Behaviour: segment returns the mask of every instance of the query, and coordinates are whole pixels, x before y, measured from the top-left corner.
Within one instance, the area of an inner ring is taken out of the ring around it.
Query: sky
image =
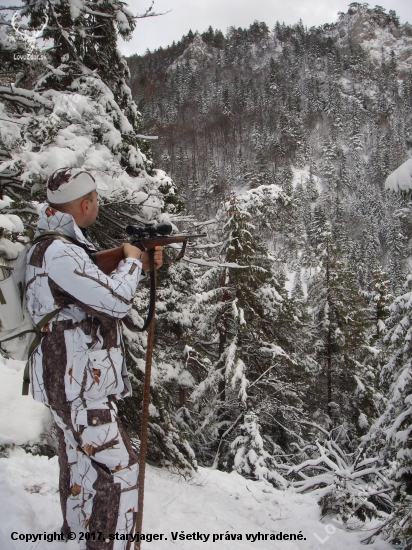
[[[287,24],[296,24],[301,18],[304,25],[308,27],[335,22],[340,11],[346,12],[351,0],[155,0],[153,10],[164,15],[138,20],[132,39],[127,42],[120,38],[118,46],[123,55],[144,54],[147,49],[153,51],[161,46],[165,47],[180,40],[189,30],[203,32],[211,25],[215,29],[219,29],[225,33],[229,26],[247,27],[256,20],[265,22],[271,30],[278,20]],[[408,21],[412,24],[412,0],[383,0],[378,3],[388,11],[395,10],[400,18],[401,23]],[[129,8],[135,15],[144,13],[150,6],[152,0],[123,0],[128,4]],[[19,5],[21,0],[0,0],[1,5]],[[374,6],[375,2],[370,2],[369,6]]]
[[[160,47],[165,47],[178,40],[190,30],[204,32],[210,25],[214,28],[222,30],[224,34],[229,26],[247,27],[256,20],[263,21],[272,29],[277,21],[293,24],[298,22],[301,17],[305,26],[309,27],[322,24],[335,22],[340,11],[347,12],[350,1],[344,0],[161,0],[154,0],[154,12],[166,14],[161,16],[138,20],[132,40],[128,42],[120,40],[119,47],[123,54],[130,55],[135,53],[142,55],[148,49],[152,51]],[[412,24],[412,0],[384,0],[378,3],[388,11],[392,9],[396,11],[402,23],[408,21]],[[143,13],[150,5],[151,0],[127,0],[130,9],[135,15]],[[370,2],[370,6],[374,6],[375,2]]]

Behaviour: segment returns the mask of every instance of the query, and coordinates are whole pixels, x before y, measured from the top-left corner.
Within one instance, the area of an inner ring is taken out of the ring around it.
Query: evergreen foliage
[[[365,305],[360,297],[356,279],[346,266],[334,242],[328,223],[322,220],[315,228],[317,244],[317,253],[320,261],[319,269],[310,282],[309,291],[309,302],[315,327],[313,331],[316,335],[316,357],[321,369],[321,378],[317,380],[317,404],[325,403],[319,408],[329,417],[331,424],[336,426],[343,418],[356,426],[356,420],[362,412],[353,398],[359,384],[362,394],[364,373],[359,370],[364,359],[367,342],[367,324]],[[374,411],[367,411],[369,416]],[[349,435],[348,444],[351,445]]]
[[[247,202],[241,201],[233,195],[219,214],[222,245],[218,258],[222,265],[208,270],[198,282],[199,293],[195,309],[199,320],[195,325],[197,340],[194,345],[205,367],[206,376],[191,395],[192,407],[203,418],[195,445],[200,459],[223,469],[235,469],[246,475],[258,478],[263,477],[282,487],[285,483],[278,469],[295,440],[301,441],[301,430],[295,423],[302,416],[302,370],[292,357],[298,321],[294,317],[294,302],[285,294],[283,277],[275,275],[271,255],[252,224],[249,210],[254,202],[252,194]]]
[[[129,73],[127,65],[117,49],[117,36],[129,37],[135,25],[135,19],[123,3],[107,2],[93,9],[86,1],[73,4],[27,2],[20,15],[30,28],[36,29],[48,21],[42,36],[52,41],[53,47],[43,52],[35,50],[35,62],[31,67],[24,41],[17,42],[12,30],[2,31],[0,43],[3,51],[23,52],[16,65],[7,57],[3,70],[9,86],[0,86],[0,178],[3,194],[1,224],[1,252],[11,259],[17,249],[13,241],[27,242],[30,229],[35,227],[38,210],[46,200],[46,179],[58,168],[69,166],[82,166],[107,184],[108,190],[101,199],[99,217],[88,235],[99,248],[111,248],[128,239],[124,229],[126,225],[153,221],[162,216],[168,221],[170,215],[182,211],[182,201],[176,197],[175,183],[162,171],[156,170],[147,141],[140,140],[141,118],[126,82]],[[173,424],[173,414],[169,413],[172,397],[160,376],[153,392],[153,411],[150,428],[149,459],[159,464],[174,465],[182,469],[191,469],[195,464],[193,453],[182,434]],[[126,331],[128,363],[135,395],[120,408],[131,437],[138,439],[140,432],[140,417],[143,370],[146,340]],[[138,324],[146,305],[144,283],[139,289],[131,316]]]

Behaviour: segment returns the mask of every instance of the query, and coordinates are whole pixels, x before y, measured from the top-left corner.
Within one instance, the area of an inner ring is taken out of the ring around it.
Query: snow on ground
[[[142,550],[153,548],[157,550],[235,549],[244,550],[258,547],[262,550],[342,550],[347,547],[356,550],[364,548],[361,541],[368,533],[345,531],[333,518],[321,524],[319,507],[313,497],[275,489],[267,482],[246,480],[236,473],[229,474],[201,467],[189,480],[165,470],[147,466],[143,533],[163,534],[163,541],[142,542]],[[17,446],[8,449],[5,456],[0,459],[0,550],[78,550],[77,541],[64,542],[39,540],[26,542],[11,539],[12,533],[41,535],[59,532],[62,521],[58,489],[58,457],[33,456]],[[47,409],[28,397],[21,397],[21,363],[1,360],[0,365],[1,417],[0,432],[9,444],[14,430],[20,445],[24,440],[33,441],[33,434],[40,435],[49,421]],[[303,540],[270,540],[270,535],[281,535],[302,533]],[[388,550],[392,547],[380,539],[371,548],[375,550]],[[232,540],[224,540],[229,536],[242,535]],[[247,540],[246,535],[252,535],[255,540]],[[189,538],[179,540],[179,534]],[[178,540],[173,540],[173,532]]]
[[[39,441],[42,433],[49,431],[52,424],[52,419],[50,411],[40,403],[36,402],[30,397],[22,395],[23,370],[25,365],[23,361],[6,360],[0,355],[0,445],[16,444],[17,445],[32,444]]]

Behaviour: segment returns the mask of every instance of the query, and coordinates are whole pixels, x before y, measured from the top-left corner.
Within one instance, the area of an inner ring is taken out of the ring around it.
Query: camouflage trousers
[[[61,531],[66,534],[70,532],[76,533],[81,550],[129,550],[134,544],[129,540],[134,528],[137,510],[138,494],[138,460],[118,416],[114,402],[110,400],[105,403],[100,402],[95,409],[73,409],[73,405],[65,403],[50,407],[56,424],[59,441],[59,455],[60,477],[59,482],[60,498],[64,522]]]

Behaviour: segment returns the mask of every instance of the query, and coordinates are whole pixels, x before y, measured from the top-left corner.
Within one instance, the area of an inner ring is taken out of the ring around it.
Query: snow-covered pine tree
[[[192,406],[199,416],[199,428],[195,448],[200,460],[223,469],[235,469],[244,475],[269,479],[276,484],[283,484],[279,471],[279,464],[295,439],[302,442],[298,420],[302,417],[301,370],[284,349],[292,350],[293,332],[296,328],[293,305],[285,292],[283,276],[274,273],[271,255],[261,239],[257,236],[247,209],[254,193],[242,200],[233,195],[220,212],[222,247],[217,259],[221,265],[210,269],[200,279],[198,284],[199,292],[195,308],[198,312],[198,320],[195,326],[198,336],[193,345],[203,361],[207,374],[190,396]]]
[[[190,446],[194,424],[190,411],[186,406],[186,397],[196,384],[196,379],[191,371],[190,353],[187,344],[193,316],[190,311],[194,293],[195,268],[185,262],[170,263],[160,270],[158,276],[155,333],[155,346],[152,369],[152,385],[149,422],[149,444],[150,454],[148,458],[152,464],[177,468],[181,471],[196,467],[195,455]],[[140,403],[142,387],[139,382],[145,370],[146,333],[134,333],[125,328],[125,333],[128,344],[127,352],[129,356],[130,369],[135,375],[135,383],[136,399],[123,400],[121,408],[126,424],[132,433],[140,434]],[[140,292],[135,301],[136,308],[141,311],[146,308],[147,300],[143,300]],[[141,319],[133,312],[134,319],[141,325]]]
[[[225,192],[225,182],[220,174],[214,158],[212,150],[210,148],[208,155],[207,179],[206,184],[206,188],[204,194],[205,199],[204,208],[205,213],[209,217],[214,216],[221,201],[223,200]]]
[[[365,294],[365,298],[368,299],[370,311],[369,315],[374,327],[374,339],[378,340],[382,339],[382,335],[386,334],[386,327],[385,322],[390,313],[389,308],[393,298],[389,291],[390,283],[389,279],[386,273],[379,264],[373,271],[368,290]]]
[[[412,448],[411,444],[412,424],[412,373],[411,364],[412,350],[411,346],[412,318],[411,300],[412,294],[412,276],[408,274],[404,287],[404,294],[395,298],[389,308],[390,316],[385,321],[387,332],[384,339],[388,347],[389,359],[382,370],[381,377],[380,391],[385,396],[383,413],[372,426],[364,440],[371,443],[378,454],[382,465],[385,469],[385,474],[392,487],[393,509],[391,513],[379,530],[385,532],[391,542],[402,544],[403,549],[411,547],[412,541]]]
[[[0,154],[1,181],[3,190],[14,202],[5,197],[3,222],[2,245],[8,243],[3,239],[24,234],[36,221],[38,207],[45,199],[45,181],[56,169],[67,166],[82,166],[107,184],[108,190],[102,198],[99,217],[89,235],[101,249],[116,246],[127,238],[123,228],[129,224],[150,222],[161,218],[167,220],[170,213],[177,213],[181,208],[173,182],[163,171],[155,169],[147,140],[140,138],[141,124],[140,117],[126,82],[128,68],[116,45],[118,35],[128,38],[135,25],[135,19],[122,2],[108,2],[93,9],[87,2],[81,1],[70,6],[64,2],[50,3],[27,2],[22,12],[30,27],[37,28],[47,21],[43,36],[53,41],[53,47],[45,51],[33,70],[29,71],[24,63],[16,67],[9,64],[8,84],[15,82],[14,86],[0,86],[1,133]],[[159,409],[167,402],[161,382],[153,391],[159,414],[152,417],[151,440],[153,444],[149,451],[154,460],[184,468],[193,465],[193,454],[172,424],[169,408]],[[145,352],[145,336],[134,337],[126,332],[128,365],[132,373],[135,395],[128,404],[125,400],[124,419],[132,436],[138,437],[140,430],[141,363]],[[2,48],[15,48],[11,34],[1,33]],[[17,214],[24,222],[24,228],[16,222],[13,229],[7,219]],[[145,292],[140,289],[133,316],[139,318],[137,308]]]

